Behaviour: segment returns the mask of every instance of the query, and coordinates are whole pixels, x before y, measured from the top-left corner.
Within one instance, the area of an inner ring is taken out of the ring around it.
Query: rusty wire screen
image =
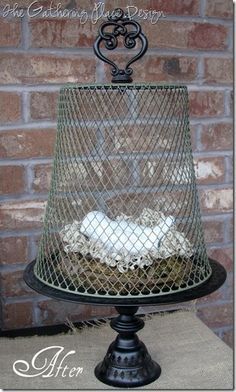
[[[44,227],[35,269],[36,276],[43,282],[55,288],[69,292],[87,295],[123,297],[163,295],[180,291],[197,286],[208,279],[211,273],[204,242],[195,178],[191,146],[188,113],[188,95],[186,86],[136,85],[122,85],[95,85],[65,86],[60,92],[57,135],[53,170],[50,193],[45,216]]]

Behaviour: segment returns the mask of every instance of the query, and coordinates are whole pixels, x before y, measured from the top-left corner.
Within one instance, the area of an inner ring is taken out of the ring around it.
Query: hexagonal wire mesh
[[[45,216],[44,227],[35,269],[36,276],[44,283],[58,289],[82,295],[125,297],[162,295],[185,290],[194,287],[207,280],[211,273],[204,242],[195,178],[191,146],[188,113],[188,94],[186,86],[173,86],[137,84],[95,85],[67,86],[61,89],[59,102],[58,125],[53,172],[50,193]]]

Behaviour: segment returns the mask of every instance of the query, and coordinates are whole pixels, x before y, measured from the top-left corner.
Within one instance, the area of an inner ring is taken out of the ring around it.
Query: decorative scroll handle
[[[108,21],[102,24],[99,29],[99,34],[95,41],[94,46],[94,52],[98,58],[112,66],[111,74],[113,77],[111,82],[118,83],[120,82],[127,83],[133,82],[131,76],[134,70],[129,66],[139,59],[144,55],[147,50],[148,46],[148,42],[146,37],[142,32],[141,27],[139,23],[131,19],[126,15],[122,9],[118,8],[113,11],[111,16],[108,17]],[[136,44],[136,40],[139,40],[141,43],[141,48],[137,55],[132,58],[126,65],[124,69],[120,69],[113,61],[106,57],[101,53],[100,46],[103,41],[106,49],[111,50],[117,48],[118,44],[118,37],[123,35],[124,41],[124,46],[128,49],[134,48]],[[128,30],[129,26],[133,29]],[[108,27],[109,31],[105,31]],[[114,30],[111,32],[112,28]]]

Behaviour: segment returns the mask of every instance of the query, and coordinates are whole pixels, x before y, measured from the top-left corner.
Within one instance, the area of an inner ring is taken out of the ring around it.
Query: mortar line
[[[225,111],[225,115],[227,116],[231,116],[230,109],[231,92],[230,90],[226,90],[225,93],[224,101]]]
[[[204,70],[205,72],[204,66],[204,62],[202,57],[200,56],[198,57],[197,68],[197,77],[200,85],[202,85],[204,82]]]
[[[33,228],[29,229],[20,229],[10,230],[0,231],[0,238],[23,237],[37,236],[42,234],[42,228],[40,229]]]
[[[0,126],[0,132],[6,132],[16,130],[26,131],[49,129],[57,129],[57,122],[48,120],[40,121],[31,121],[27,123],[15,124],[8,124]],[[190,116],[190,124],[193,125],[203,124],[228,123],[232,123],[232,115],[225,116],[227,115],[220,115],[216,116],[209,116],[204,117]],[[105,125],[109,126],[113,125],[117,125],[117,120],[107,120],[107,125],[105,120],[100,120],[102,121],[97,121],[97,126],[104,124]],[[85,125],[88,127],[94,127],[94,121],[86,122],[88,121],[78,122],[79,123]],[[126,122],[130,124],[132,123],[132,119],[128,120],[127,118]],[[145,124],[145,119],[138,122]],[[120,123],[123,123],[123,120],[120,120]]]
[[[12,92],[24,92],[22,91],[29,92],[59,92],[61,87],[70,86],[70,83],[54,84],[56,83],[49,84],[33,84],[29,85],[19,84],[0,84],[0,91],[7,92],[7,91]],[[198,80],[195,80],[190,83],[189,80],[186,84],[189,91],[195,90],[200,91],[226,91],[224,90],[232,91],[232,84],[223,84],[225,83],[219,84],[214,83],[210,84],[206,83],[203,85],[196,84]],[[171,84],[170,82],[166,82],[166,85]],[[82,83],[77,83],[78,87]],[[177,85],[184,83],[175,83]]]
[[[200,12],[199,13],[201,18],[205,17],[206,15],[206,0],[200,0],[199,9]]]
[[[21,97],[22,107],[22,119],[24,124],[28,123],[29,119],[29,95],[27,91],[22,91]]]
[[[230,238],[230,220],[234,217],[230,216],[232,217],[227,217],[224,221],[224,243],[226,243],[227,244],[232,242],[232,238]]]
[[[213,49],[196,49],[176,47],[168,48],[160,47],[156,46],[154,47],[149,47],[147,56],[157,54],[160,56],[167,56],[171,55],[177,57],[202,57],[233,58],[233,52],[231,48],[225,48],[221,50]],[[62,48],[50,47],[43,48],[27,48],[27,56],[36,56],[41,55],[47,57],[50,55],[55,57],[68,58],[69,54],[79,58],[85,56],[85,55],[89,57],[94,58],[94,54],[92,49],[83,47],[71,48],[66,47]],[[26,50],[23,48],[13,48],[11,46],[7,47],[0,47],[2,53],[8,53],[13,55],[26,54]],[[124,48],[117,48],[116,51],[117,54],[127,54]],[[110,53],[104,50],[104,54],[107,55]],[[134,55],[136,52],[134,50]]]
[[[43,203],[47,201],[48,197],[48,192],[46,193],[24,193],[16,195],[4,195],[0,197],[0,201],[5,204],[6,203],[12,203],[29,202],[38,201],[39,203]],[[197,187],[198,191],[212,191],[227,190],[225,189],[231,190],[233,185],[221,183],[219,184],[198,184]],[[123,188],[120,192],[120,194],[125,194],[128,192],[136,191],[138,193],[150,193],[154,194],[162,191],[161,187],[143,187],[131,186],[127,189]],[[99,191],[94,191],[93,194],[98,197],[103,193]],[[178,185],[174,190],[179,191],[184,187]],[[110,192],[112,198],[112,195],[117,196],[117,191],[115,190]],[[210,211],[209,211],[209,216],[215,213]],[[233,206],[232,209],[229,209],[228,212],[232,212]],[[162,187],[166,188],[166,184]],[[78,195],[81,193],[79,191]]]
[[[49,129],[49,128],[52,129],[56,128],[57,124],[55,121],[49,121],[31,122],[30,120],[30,122],[18,124],[9,124],[5,126],[3,125],[0,126],[0,131],[24,130],[26,131],[30,130]]]
[[[29,161],[28,160],[28,164],[25,166],[26,170],[27,186],[27,190],[26,188],[27,194],[33,194],[32,186],[34,177],[33,171],[31,165]]]
[[[35,245],[35,239],[33,235],[29,235],[27,238],[28,244],[28,256],[29,260],[31,260],[35,259],[37,253]]]
[[[24,51],[28,50],[30,45],[29,41],[30,35],[28,20],[28,17],[26,12],[23,17],[22,19],[21,17],[21,21],[22,37],[22,49],[20,50]]]
[[[22,165],[26,167],[26,166],[30,164],[32,167],[32,165],[43,164],[49,164],[53,162],[53,157],[49,158],[45,157],[37,158],[32,158],[28,157],[30,158],[18,159],[10,159],[8,158],[4,159],[0,159],[0,166],[17,165]]]
[[[230,243],[226,243],[228,244],[222,243],[219,244],[221,245],[217,245],[216,247],[216,245],[212,246],[211,244],[207,244],[207,250],[225,249],[227,249],[233,247],[233,243],[232,242]]]
[[[234,28],[233,25],[229,27],[228,40],[228,49],[233,52],[233,44],[234,30],[233,32]]]
[[[16,159],[12,158],[12,159],[7,158],[3,159],[0,159],[0,166],[7,166],[22,165],[26,166],[29,164],[32,166],[39,164],[49,164],[53,163],[53,157],[48,158],[48,157],[33,158],[27,157],[29,158],[20,159]],[[233,155],[233,151],[231,150],[220,150],[206,151],[203,150],[199,151],[194,151],[193,153],[193,157],[196,158],[200,158],[221,157],[227,157],[231,158]],[[156,156],[155,155],[151,156],[148,152],[148,155],[144,155],[140,156],[140,159],[144,159],[149,157],[151,158],[155,158]],[[87,158],[83,159],[81,158],[82,161],[90,162],[91,160],[94,161],[94,157],[89,158],[88,156]],[[115,154],[117,155],[109,155],[110,160],[111,159],[115,159],[120,157],[120,155]],[[126,155],[128,156],[124,156],[124,159],[129,159],[131,155]]]
[[[225,156],[225,182],[231,184],[232,184],[233,180],[233,178],[231,178],[231,174],[228,174],[232,171],[231,170],[233,171],[233,168],[231,164],[230,159],[234,158],[233,157],[233,153],[232,156]]]
[[[48,191],[46,194],[46,192],[44,193],[24,193],[12,195],[4,195],[0,197],[0,201],[3,203],[9,202],[13,202],[17,203],[19,202],[23,202],[37,201],[42,203],[46,201],[48,197]]]
[[[221,332],[227,331],[225,332],[229,331],[234,330],[234,327],[232,326],[227,325],[229,326],[225,326],[213,328],[213,331],[216,333],[218,333],[219,330],[219,332],[223,331]]]
[[[224,25],[225,27],[229,27],[232,26],[233,22],[233,19],[229,18],[230,19],[225,18],[221,18],[205,16],[199,16],[179,15],[175,15],[171,14],[173,15],[168,15],[166,19],[164,20],[187,22],[196,22],[203,23],[203,24],[207,22],[207,23],[215,25],[215,24]]]
[[[202,126],[201,124],[197,124],[197,127],[195,131],[196,145],[196,149],[202,151],[201,135],[202,131]],[[193,158],[194,156],[194,155],[198,153],[198,151],[194,152],[193,153]]]

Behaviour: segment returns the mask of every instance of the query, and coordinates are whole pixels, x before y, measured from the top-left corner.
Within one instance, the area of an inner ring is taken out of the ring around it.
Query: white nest
[[[142,269],[147,266],[152,265],[155,259],[165,259],[172,256],[190,257],[193,252],[192,246],[183,233],[177,230],[173,217],[166,217],[162,212],[145,208],[137,219],[122,214],[113,221],[101,212],[93,211],[86,215],[82,222],[75,221],[71,224],[66,225],[60,233],[61,238],[64,244],[64,251],[67,253],[73,252],[82,254],[84,256],[90,256],[112,267],[117,267],[121,273],[132,270],[137,266]]]

